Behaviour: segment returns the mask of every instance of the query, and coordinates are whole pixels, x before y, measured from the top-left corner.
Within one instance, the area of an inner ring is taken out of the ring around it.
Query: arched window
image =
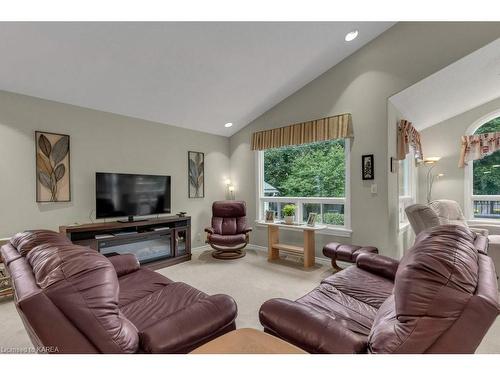
[[[500,219],[500,152],[496,151],[482,159],[469,162],[466,168],[466,211],[468,218],[473,219],[485,220]],[[479,120],[468,129],[468,134],[480,134],[496,132],[500,132],[500,111],[489,115]]]

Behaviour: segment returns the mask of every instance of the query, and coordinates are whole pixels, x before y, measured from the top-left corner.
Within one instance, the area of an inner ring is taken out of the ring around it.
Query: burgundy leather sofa
[[[134,255],[128,254],[107,258],[92,249],[72,244],[66,237],[55,232],[41,230],[21,233],[15,236],[1,250],[2,258],[12,278],[16,306],[34,346],[39,350],[62,353],[187,353],[198,346],[234,329],[237,309],[234,299],[225,295],[208,295],[182,282],[174,282],[154,271],[140,267]]]
[[[356,264],[327,278],[315,289],[296,301],[273,299],[264,303],[260,310],[260,320],[266,331],[302,348],[311,353],[473,353],[499,313],[497,282],[493,261],[486,255],[488,238],[473,233],[463,226],[443,225],[421,233],[417,238],[415,244],[399,262],[384,256],[370,253],[358,254]]]
[[[237,259],[245,256],[245,251],[243,250],[247,245],[249,241],[249,233],[253,229],[247,225],[246,210],[246,203],[243,201],[219,201],[213,202],[212,209],[212,215],[211,226],[205,229],[207,233],[207,238],[206,242],[215,250],[212,254],[216,259]]]

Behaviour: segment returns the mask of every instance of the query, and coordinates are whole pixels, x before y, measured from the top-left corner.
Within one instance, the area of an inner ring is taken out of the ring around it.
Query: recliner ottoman
[[[336,262],[336,260],[351,263],[355,263],[357,258],[360,254],[365,253],[378,254],[378,248],[371,246],[362,246],[343,244],[333,242],[329,243],[323,247],[323,254],[327,257],[331,259],[331,263],[333,268],[338,271],[343,270]]]

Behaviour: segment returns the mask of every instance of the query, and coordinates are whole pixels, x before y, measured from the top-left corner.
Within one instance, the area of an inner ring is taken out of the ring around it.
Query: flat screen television
[[[128,216],[128,221],[133,221],[135,216],[141,216],[168,213],[171,212],[171,176],[127,174],[117,173],[108,173],[96,172],[96,218],[102,218],[121,217]]]

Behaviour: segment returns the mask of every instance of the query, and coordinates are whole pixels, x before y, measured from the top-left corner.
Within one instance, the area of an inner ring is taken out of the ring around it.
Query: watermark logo
[[[52,354],[59,353],[59,350],[57,346],[50,346],[28,347],[1,347],[0,345],[0,354],[32,354],[41,353]]]

